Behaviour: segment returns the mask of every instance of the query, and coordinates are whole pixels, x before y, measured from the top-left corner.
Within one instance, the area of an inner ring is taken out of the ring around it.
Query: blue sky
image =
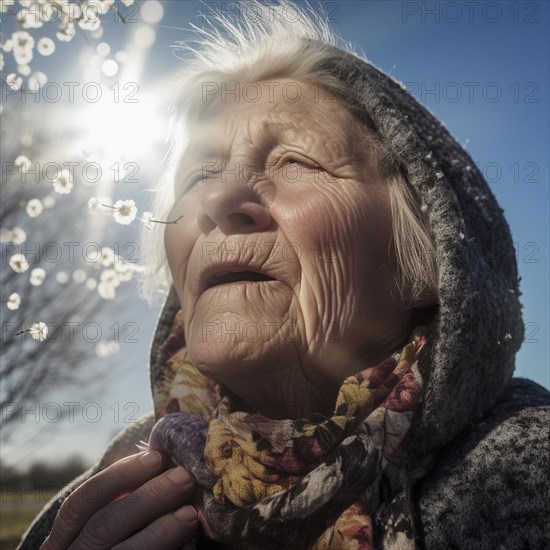
[[[371,62],[407,85],[408,89],[442,121],[460,143],[464,144],[488,180],[506,216],[512,231],[518,256],[527,338],[517,357],[516,375],[530,378],[549,387],[549,195],[549,54],[549,4],[545,2],[431,2],[361,1],[321,2],[340,35],[357,46]],[[141,415],[151,410],[147,366],[148,348],[157,312],[141,302],[126,310],[123,304],[118,305],[114,314],[122,323],[131,318],[139,322],[139,343],[121,345],[124,367],[111,383],[108,392],[97,400],[104,413],[98,422],[83,422],[60,426],[51,434],[59,436],[38,446],[9,447],[4,450],[6,459],[26,461],[29,455],[51,459],[77,452],[84,453],[90,461],[97,457],[110,437],[124,426],[123,418],[114,419],[114,410]],[[172,74],[181,64],[169,48],[172,43],[185,38],[190,21],[199,24],[200,3],[195,1],[162,2],[164,15],[160,22],[147,25],[155,31],[155,41],[151,48],[140,53],[142,65],[139,75],[140,92],[153,94],[173,84]],[[85,37],[82,31],[69,44],[59,44],[54,55],[41,61],[45,71],[54,78],[69,80],[83,77],[76,61],[81,49],[92,48],[104,41],[110,44],[113,52],[125,48],[131,56],[135,49],[131,39],[140,23],[114,24],[111,16],[101,38]],[[141,177],[137,202],[144,206],[151,196],[145,191],[159,174],[163,145],[157,142],[151,152],[140,156]],[[123,238],[135,239],[138,234],[129,228]],[[50,399],[62,401],[68,398],[61,392]],[[135,18],[141,19],[142,1],[135,12]],[[104,80],[107,87],[117,80],[117,76]],[[2,39],[6,40],[10,28],[7,24]]]

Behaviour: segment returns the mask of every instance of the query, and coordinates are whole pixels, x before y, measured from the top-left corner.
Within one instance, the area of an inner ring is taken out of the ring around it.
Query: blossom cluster
[[[131,262],[127,262],[111,248],[104,246],[101,250],[101,256],[97,262],[95,258],[87,258],[87,263],[94,268],[102,267],[102,271],[97,278],[90,276],[82,269],[73,270],[72,277],[73,282],[77,284],[84,283],[86,290],[96,290],[101,298],[109,300],[114,298],[116,294],[116,289],[122,282],[126,282],[132,279],[133,275],[142,269]],[[15,273],[20,274],[26,273],[31,267],[24,253],[18,252],[11,255],[9,261],[9,266]],[[10,231],[3,228],[0,237],[2,241],[20,245],[26,241],[26,234],[19,226]],[[39,286],[43,284],[48,274],[44,268],[36,267],[30,270],[29,284],[33,286]],[[9,310],[17,310],[21,304],[21,297],[16,293],[12,293],[5,302]],[[58,284],[67,284],[71,278],[66,271],[58,271],[55,276]]]
[[[79,29],[91,33],[92,38],[100,38],[102,30],[102,19],[110,10],[117,15],[117,20],[124,21],[119,12],[119,4],[130,7],[135,0],[76,0],[0,0],[0,18],[12,17],[16,23],[16,30],[0,38],[0,72],[5,68],[5,54],[10,56],[10,63],[15,63],[16,71],[2,75],[8,87],[15,91],[36,90],[47,85],[48,79],[44,72],[30,70],[40,56],[49,56],[60,50],[64,43],[71,41]],[[114,299],[121,284],[130,280],[141,268],[119,256],[112,248],[102,247],[100,261],[85,259],[87,263],[80,268],[72,270],[44,268],[31,260],[24,248],[33,219],[37,218],[56,205],[63,195],[69,195],[78,190],[81,184],[90,185],[84,178],[75,180],[73,171],[59,168],[54,178],[47,180],[48,191],[42,197],[32,196],[19,201],[20,208],[30,219],[31,225],[24,229],[15,224],[0,228],[0,242],[22,246],[12,253],[8,260],[9,269],[16,277],[32,287],[39,287],[45,283],[55,282],[60,285],[75,284],[105,300]],[[108,197],[91,197],[88,202],[89,212],[110,213],[116,222],[123,225],[129,225],[137,219],[149,230],[153,223],[176,223],[180,220],[164,221],[154,219],[153,212],[144,212],[139,216],[135,202],[131,199],[113,201]],[[26,292],[8,290],[1,300],[9,312],[25,307],[27,300]],[[13,161],[22,175],[34,173],[32,159],[33,153],[27,150]],[[31,334],[33,340],[42,341],[47,338],[48,326],[40,320],[21,332]],[[102,343],[95,351],[101,358],[118,351],[118,346]],[[22,137],[21,142],[25,147],[33,143],[31,138],[27,144]]]
[[[0,72],[4,67],[5,61],[3,52],[12,54],[17,67],[17,73],[13,72],[6,76],[6,83],[13,90],[20,90],[23,85],[23,77],[28,77],[28,87],[34,91],[47,82],[46,74],[38,71],[31,74],[30,64],[33,60],[35,51],[42,56],[48,56],[54,53],[56,45],[53,39],[47,36],[35,38],[28,30],[41,29],[47,23],[53,23],[56,28],[55,36],[59,42],[68,42],[72,40],[78,28],[88,31],[98,31],[101,26],[101,18],[111,9],[118,10],[115,0],[84,0],[80,2],[71,2],[67,0],[0,0],[0,13],[6,13],[14,17],[19,27],[23,29],[13,32],[10,38],[0,44]],[[135,0],[121,0],[122,4],[127,7],[133,5]]]

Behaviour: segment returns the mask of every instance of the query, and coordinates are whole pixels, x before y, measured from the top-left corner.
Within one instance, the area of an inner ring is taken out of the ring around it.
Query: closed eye
[[[283,164],[299,164],[307,168],[312,169],[322,169],[322,167],[318,164],[313,161],[306,159],[302,157],[297,157],[291,156],[293,157],[286,157],[282,160]]]

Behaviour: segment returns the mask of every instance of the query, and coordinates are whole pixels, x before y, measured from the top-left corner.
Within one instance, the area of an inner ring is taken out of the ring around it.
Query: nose
[[[201,231],[206,234],[218,227],[224,234],[251,233],[266,230],[272,223],[271,215],[267,209],[261,202],[255,191],[243,183],[235,182],[217,182],[207,187],[201,198],[201,209],[198,221]]]

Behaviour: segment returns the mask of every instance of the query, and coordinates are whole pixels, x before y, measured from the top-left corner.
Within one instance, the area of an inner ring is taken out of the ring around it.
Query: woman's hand
[[[190,474],[182,467],[170,468],[170,460],[156,451],[149,451],[121,459],[86,481],[63,502],[50,534],[39,550],[148,550],[152,548],[166,550],[178,548],[191,539],[198,525],[196,510],[191,506],[182,506],[193,495],[195,483]]]

